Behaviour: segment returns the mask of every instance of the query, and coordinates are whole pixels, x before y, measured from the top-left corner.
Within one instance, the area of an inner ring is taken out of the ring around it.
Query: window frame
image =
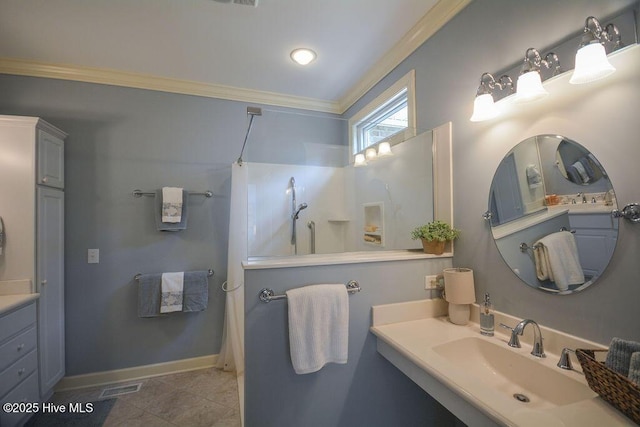
[[[393,84],[349,119],[349,130],[350,164],[354,163],[356,154],[363,153],[367,148],[376,147],[380,143],[384,141],[390,142],[391,146],[395,145],[411,137],[416,136],[415,79],[415,70],[411,70]],[[376,118],[384,117],[388,117],[388,113],[397,108],[399,103],[398,100],[406,98],[408,123],[406,128],[389,137],[368,146],[364,146],[361,138],[364,130],[368,129],[384,120],[375,121]],[[403,91],[406,92],[406,97],[401,95]],[[373,117],[374,121],[370,122]]]

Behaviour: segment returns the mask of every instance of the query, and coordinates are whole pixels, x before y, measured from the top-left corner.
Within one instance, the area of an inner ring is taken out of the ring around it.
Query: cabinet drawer
[[[24,381],[17,387],[5,396],[0,399],[0,404],[9,403],[35,403],[39,402],[38,380],[38,374],[35,372]],[[6,413],[0,409],[0,426],[5,427],[12,427],[22,425],[25,420],[30,416],[30,414],[20,413]]]
[[[20,358],[36,348],[37,336],[36,327],[31,327],[31,328],[21,333],[0,346],[0,372],[1,372]]]
[[[37,367],[37,352],[33,350],[25,356],[14,363],[1,372],[0,373],[0,396],[4,395],[21,382],[28,377],[31,373],[35,371]]]
[[[0,317],[0,344],[8,338],[25,329],[31,324],[35,324],[36,318],[36,311],[35,304],[34,303],[10,313],[4,316]]]

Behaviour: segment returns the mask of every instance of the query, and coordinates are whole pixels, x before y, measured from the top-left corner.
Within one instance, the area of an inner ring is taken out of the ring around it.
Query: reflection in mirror
[[[617,207],[615,193],[605,170],[597,159],[580,144],[558,135],[538,135],[522,141],[509,152],[498,166],[491,185],[489,199],[489,208],[492,233],[499,251],[507,264],[517,276],[530,286],[555,294],[567,294],[584,289],[595,282],[603,273],[613,254],[618,234],[618,219],[611,218],[611,211]]]

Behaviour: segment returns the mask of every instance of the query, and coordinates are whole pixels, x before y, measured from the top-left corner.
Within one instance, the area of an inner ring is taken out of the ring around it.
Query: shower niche
[[[365,203],[363,206],[364,215],[363,240],[365,244],[378,246],[380,247],[384,247],[384,204],[380,201],[375,203]]]

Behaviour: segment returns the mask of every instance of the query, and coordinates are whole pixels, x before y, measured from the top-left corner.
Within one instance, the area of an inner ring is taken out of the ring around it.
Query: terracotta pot
[[[421,239],[423,247],[424,252],[431,254],[440,255],[444,252],[445,244],[447,242],[434,240],[429,241],[424,239]]]

